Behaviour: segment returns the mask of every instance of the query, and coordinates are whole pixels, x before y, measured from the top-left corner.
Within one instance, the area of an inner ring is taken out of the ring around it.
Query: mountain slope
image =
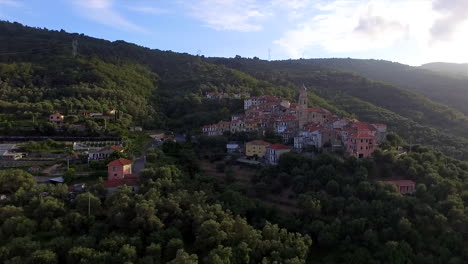
[[[306,60],[299,60],[294,62],[301,65],[306,65],[314,69],[333,68],[353,72],[375,81],[386,83],[422,94],[435,101],[446,105],[462,112],[468,115],[468,104],[466,104],[468,97],[468,80],[464,78],[448,76],[449,75],[418,67],[412,67],[407,65],[381,60],[343,59],[308,59]]]
[[[396,131],[407,139],[414,138],[416,143],[433,145],[459,157],[468,154],[468,140],[464,132],[468,127],[466,118],[462,113],[436,103],[418,94],[392,86],[370,81],[358,75],[335,70],[307,60],[267,62],[261,60],[206,58],[167,51],[153,50],[121,41],[111,42],[77,34],[26,27],[16,23],[0,22],[0,55],[0,68],[3,72],[0,78],[5,89],[1,97],[9,113],[2,118],[15,123],[14,116],[18,115],[25,119],[31,119],[30,112],[37,112],[44,116],[51,111],[105,110],[117,107],[126,113],[130,122],[152,127],[198,132],[200,126],[222,119],[229,119],[231,113],[242,110],[241,101],[211,102],[202,99],[205,92],[218,91],[237,93],[246,92],[252,95],[269,94],[295,99],[297,86],[304,84],[312,88],[311,103],[345,116],[354,114],[362,120],[388,123],[391,130]],[[71,42],[78,41],[77,57],[72,56]],[[17,99],[20,90],[24,96]]]
[[[430,70],[436,72],[458,78],[464,78],[464,79],[468,78],[468,63],[449,63],[439,62],[435,62],[433,63],[429,63],[421,65],[419,68],[424,69]]]

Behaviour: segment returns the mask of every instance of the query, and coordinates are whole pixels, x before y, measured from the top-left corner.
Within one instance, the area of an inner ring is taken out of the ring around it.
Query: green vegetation
[[[297,205],[297,210],[280,212],[252,198],[245,188],[237,184],[235,171],[226,171],[225,178],[215,179],[204,176],[199,167],[193,145],[165,142],[161,148],[150,151],[148,168],[143,171],[141,188],[136,194],[123,187],[107,198],[101,185],[90,186],[89,193],[83,193],[70,200],[65,185],[36,185],[30,175],[22,171],[4,171],[0,172],[1,192],[8,195],[1,208],[0,260],[4,262],[28,262],[43,254],[47,255],[51,263],[121,263],[125,261],[133,263],[165,263],[191,259],[192,263],[270,263],[275,261],[284,263],[464,263],[468,257],[464,245],[467,239],[464,231],[468,222],[465,206],[468,201],[465,189],[468,178],[468,163],[448,158],[439,152],[415,145],[409,154],[397,156],[394,150],[403,141],[392,134],[384,145],[385,151],[377,151],[372,159],[360,160],[327,153],[310,158],[292,153],[281,156],[279,167],[262,169],[253,179],[255,196],[262,201],[270,196],[283,197]],[[377,182],[397,177],[417,181],[417,192],[413,195],[401,195],[391,186]]]
[[[66,145],[65,143],[58,142],[51,139],[48,139],[44,141],[32,142],[25,143],[21,145],[21,149],[26,152],[33,153],[49,153],[56,152],[61,153],[65,151]],[[70,150],[71,152],[71,146],[69,146],[70,148],[69,152]]]
[[[466,263],[468,259],[467,243],[468,163],[461,161],[468,158],[467,111],[460,103],[466,93],[455,93],[461,86],[454,85],[452,90],[438,90],[434,75],[427,80],[435,83],[422,89],[422,82],[410,82],[413,91],[405,90],[401,82],[422,78],[419,74],[413,79],[383,71],[378,62],[356,68],[376,67],[374,73],[382,72],[392,80],[398,87],[368,80],[355,74],[341,71],[351,69],[340,66],[355,60],[308,60],[271,62],[237,57],[233,59],[207,58],[165,51],[151,50],[121,41],[110,42],[77,34],[25,27],[17,23],[0,22],[0,129],[1,135],[120,135],[127,141],[127,155],[139,156],[148,139],[143,133],[129,132],[127,127],[137,125],[145,128],[187,133],[188,137],[199,132],[202,125],[229,119],[231,114],[243,111],[240,99],[209,100],[204,98],[205,92],[220,92],[276,95],[295,100],[297,86],[304,84],[311,89],[310,102],[344,116],[356,117],[364,121],[385,123],[406,140],[392,134],[372,159],[359,160],[334,153],[322,153],[312,158],[291,153],[282,155],[279,166],[262,168],[250,181],[237,182],[242,175],[233,169],[234,159],[223,161],[226,141],[233,140],[243,141],[255,136],[245,133],[208,138],[200,137],[197,144],[167,142],[147,153],[147,168],[141,174],[142,183],[137,193],[124,186],[108,197],[101,183],[90,185],[86,193],[70,195],[66,185],[37,185],[31,175],[19,170],[0,170],[0,262],[7,263],[416,263]],[[412,195],[400,195],[393,187],[378,182],[387,179],[410,179],[417,182],[417,192]],[[24,144],[28,151],[52,152],[64,146],[50,141]],[[212,162],[219,179],[207,177],[200,168],[199,158]],[[64,175],[68,182],[81,181],[82,165],[76,164]],[[81,112],[106,112],[116,108],[119,113],[106,119],[96,119],[84,116]],[[47,116],[55,111],[67,115],[63,127],[48,123]],[[105,169],[102,162],[89,165],[97,172],[88,176],[85,180],[95,180],[102,176]],[[79,41],[78,56],[71,57],[70,42],[75,39]],[[395,148],[405,144],[407,153],[402,155]],[[279,202],[270,198],[283,199],[289,204],[275,207]],[[274,135],[268,134],[264,137],[273,142],[279,139]],[[419,91],[434,101],[414,92]]]
[[[80,194],[70,201],[66,185],[35,185],[32,176],[21,171],[4,171],[0,173],[0,182],[7,182],[13,179],[18,179],[8,185],[2,185],[9,196],[0,209],[1,226],[0,239],[0,261],[4,263],[15,263],[36,262],[41,259],[39,263],[215,263],[305,263],[312,240],[307,236],[290,232],[266,221],[256,229],[242,217],[222,208],[219,204],[214,202],[217,183],[197,173],[194,155],[190,146],[173,143],[165,143],[163,150],[158,152],[158,162],[142,173],[143,183],[139,192],[135,194],[127,187],[123,187],[107,198],[99,185],[90,187],[90,192]]]

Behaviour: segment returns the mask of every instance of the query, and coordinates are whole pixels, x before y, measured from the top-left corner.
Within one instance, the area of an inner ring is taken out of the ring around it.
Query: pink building
[[[58,125],[62,124],[64,121],[64,115],[62,115],[59,113],[54,113],[56,114],[51,114],[49,117],[49,122],[54,123]]]
[[[410,194],[414,193],[416,189],[415,186],[415,182],[411,180],[393,180],[391,181],[383,181],[384,184],[390,184],[396,186],[398,192],[402,194]]]
[[[366,158],[371,156],[371,155],[377,147],[377,141],[374,135],[367,131],[362,131],[364,132],[359,132],[350,134],[347,138],[346,150],[350,154],[358,158]]]
[[[137,186],[139,182],[138,176],[136,174],[132,174],[132,161],[122,158],[113,161],[107,164],[108,170],[108,179],[104,182],[104,186],[108,188],[114,188],[123,185],[133,186]]]

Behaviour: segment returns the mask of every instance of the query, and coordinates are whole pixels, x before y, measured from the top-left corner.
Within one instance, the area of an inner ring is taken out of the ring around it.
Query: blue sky
[[[341,57],[384,59],[414,65],[435,61],[468,62],[468,54],[465,50],[468,45],[468,0],[174,0],[170,1],[154,0],[0,0],[0,19],[19,22],[31,26],[75,32],[110,40],[123,40],[147,47],[195,54],[199,52],[206,56],[216,56],[231,57],[235,56],[268,58],[268,50],[272,51],[270,59]]]

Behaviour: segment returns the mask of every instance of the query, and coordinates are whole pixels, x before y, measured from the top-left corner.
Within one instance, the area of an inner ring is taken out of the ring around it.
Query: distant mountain
[[[310,59],[291,61],[290,62],[316,69],[332,68],[356,73],[362,76],[375,81],[390,84],[394,86],[410,90],[421,94],[432,100],[446,105],[462,112],[468,114],[468,80],[462,78],[450,76],[422,68],[402,64],[383,60],[363,59],[346,59],[332,58],[330,59]]]
[[[202,101],[206,92],[250,93],[251,95],[272,94],[295,100],[298,86],[304,84],[310,87],[310,102],[314,105],[324,107],[343,116],[354,116],[365,121],[387,123],[390,129],[415,143],[432,145],[456,157],[468,158],[468,118],[461,112],[468,107],[466,103],[461,104],[465,82],[409,66],[384,61],[339,59],[291,60],[271,62],[257,59],[233,58],[208,58],[146,48],[122,41],[111,42],[78,34],[28,27],[16,23],[0,22],[0,133],[19,133],[21,125],[32,120],[32,113],[38,113],[43,117],[54,111],[76,114],[80,111],[103,111],[115,108],[122,110],[128,123],[137,123],[149,128],[162,128],[196,133],[202,125],[230,118],[230,114],[242,109],[241,101],[217,102]],[[445,96],[429,96],[426,91],[438,91],[433,85],[431,90],[424,86],[430,78],[432,84],[439,82],[447,83],[447,87],[458,91],[458,97],[446,92],[437,93]],[[77,56],[72,55],[72,43],[75,39],[78,43]],[[407,87],[399,84],[412,84]]]
[[[420,68],[425,69],[444,74],[454,77],[459,78],[468,78],[468,63],[452,63],[438,62],[434,62],[432,63],[424,64],[420,66]]]

